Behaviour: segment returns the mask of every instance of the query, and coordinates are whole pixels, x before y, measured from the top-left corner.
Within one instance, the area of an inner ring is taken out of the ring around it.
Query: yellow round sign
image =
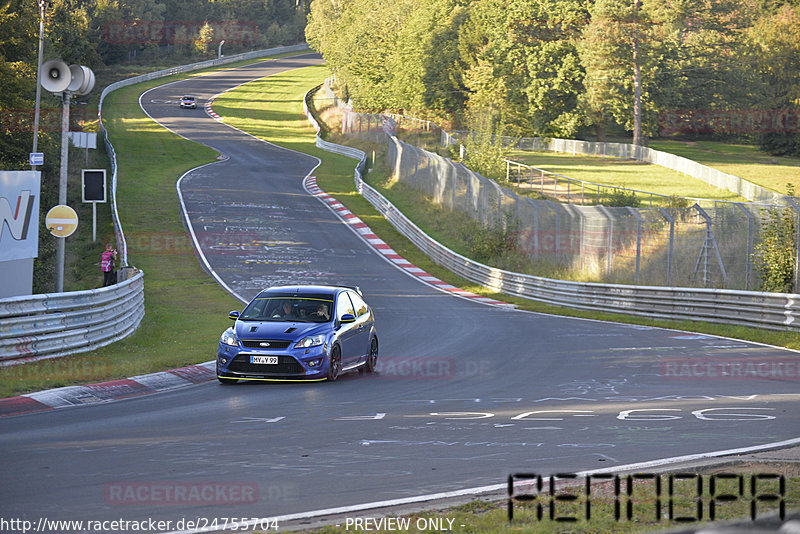
[[[78,217],[75,211],[70,207],[66,205],[57,205],[49,210],[46,216],[46,226],[53,236],[65,238],[73,234],[78,225]]]

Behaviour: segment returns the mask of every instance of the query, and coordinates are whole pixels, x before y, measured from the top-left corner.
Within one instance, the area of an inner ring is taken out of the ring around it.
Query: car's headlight
[[[227,345],[236,347],[238,345],[238,341],[236,336],[233,330],[229,328],[222,334],[221,339],[221,343]]]
[[[325,335],[314,335],[305,337],[295,344],[295,348],[307,348],[322,345],[325,341]]]

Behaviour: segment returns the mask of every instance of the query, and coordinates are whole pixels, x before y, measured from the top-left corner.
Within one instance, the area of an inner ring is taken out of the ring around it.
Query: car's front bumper
[[[302,349],[289,348],[278,350],[263,350],[235,347],[219,343],[216,363],[217,377],[222,378],[250,380],[291,381],[322,380],[327,378],[329,360],[326,345]],[[257,364],[251,363],[251,356],[278,356],[278,364]],[[315,361],[319,362],[315,365],[310,365]]]

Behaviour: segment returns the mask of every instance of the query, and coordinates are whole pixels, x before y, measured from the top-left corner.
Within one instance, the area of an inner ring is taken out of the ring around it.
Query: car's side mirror
[[[355,322],[356,318],[353,314],[346,313],[348,314],[343,314],[340,319],[340,323],[344,324],[347,323],[351,323]]]
[[[228,318],[234,321],[238,319],[240,315],[240,312],[238,311],[233,311],[229,312]]]

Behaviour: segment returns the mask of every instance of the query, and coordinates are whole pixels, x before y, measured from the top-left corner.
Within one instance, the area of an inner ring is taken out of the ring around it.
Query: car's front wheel
[[[327,379],[330,381],[335,381],[338,377],[341,371],[341,352],[339,346],[335,345],[331,351],[330,360],[328,370]]]

